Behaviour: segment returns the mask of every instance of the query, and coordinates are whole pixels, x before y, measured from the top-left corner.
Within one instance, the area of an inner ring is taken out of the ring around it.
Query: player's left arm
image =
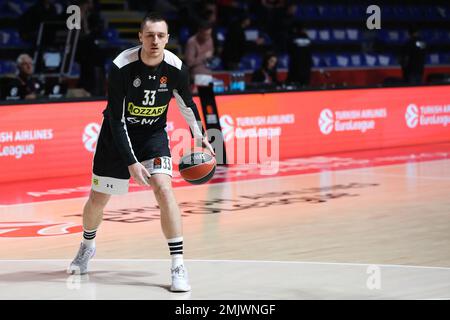
[[[215,154],[214,150],[208,140],[206,132],[203,127],[199,113],[196,105],[193,100],[189,87],[189,74],[186,66],[183,64],[181,69],[179,78],[177,86],[174,88],[173,93],[180,111],[188,124],[191,130],[192,135],[195,140],[197,147],[202,145],[208,149],[214,156]]]

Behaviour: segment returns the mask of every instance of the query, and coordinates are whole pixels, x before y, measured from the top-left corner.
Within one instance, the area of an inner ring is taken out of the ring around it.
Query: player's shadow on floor
[[[51,272],[29,271],[25,271],[6,273],[0,274],[0,283],[10,283],[39,282],[51,282],[56,283],[60,282],[77,283],[83,284],[86,283],[94,283],[108,285],[126,285],[133,286],[158,287],[169,291],[170,286],[166,284],[162,284],[152,283],[152,281],[147,281],[136,279],[137,278],[147,278],[157,276],[157,273],[137,271],[92,271],[84,275],[73,275],[67,274],[65,270],[60,270]]]

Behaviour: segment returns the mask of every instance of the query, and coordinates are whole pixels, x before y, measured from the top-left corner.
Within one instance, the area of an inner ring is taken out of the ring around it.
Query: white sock
[[[172,261],[172,269],[176,268],[177,266],[184,265],[183,256],[184,255],[178,254],[174,255],[171,255]]]
[[[89,248],[95,247],[95,243],[96,231],[98,230],[89,230],[83,229],[83,236],[82,243],[86,245]]]
[[[177,238],[167,239],[168,243],[172,261],[172,268],[175,268],[180,265],[183,265],[183,237],[175,237]]]

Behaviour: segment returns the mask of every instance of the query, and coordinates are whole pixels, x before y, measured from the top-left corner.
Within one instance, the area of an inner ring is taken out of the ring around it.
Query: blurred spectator
[[[269,51],[264,57],[261,67],[253,72],[252,77],[252,83],[259,83],[275,85],[281,84],[278,80],[277,73],[277,65],[278,59],[275,53]]]
[[[249,17],[243,14],[237,21],[231,23],[228,29],[223,48],[223,52],[222,57],[224,68],[227,70],[238,70],[241,59],[246,52],[246,42],[245,29],[250,25],[251,21]]]
[[[209,66],[209,61],[214,57],[214,45],[212,35],[212,25],[207,22],[204,22],[199,25],[198,30],[194,35],[189,38],[186,44],[185,53],[184,55],[186,63],[190,70],[191,77],[196,85],[208,85],[204,82],[211,78],[212,71]]]
[[[308,86],[310,83],[312,63],[311,42],[301,23],[296,23],[293,27],[290,41],[288,43],[288,47],[289,65],[288,74],[286,82],[297,84],[303,86]]]
[[[81,0],[77,3],[80,7],[81,17],[81,29],[80,36],[77,48],[76,59],[80,66],[80,77],[78,87],[83,88],[92,95],[101,96],[105,94],[104,89],[105,77],[104,79],[105,69],[104,70],[105,57],[103,52],[99,45],[99,40],[102,36],[104,28],[102,19],[98,12],[95,8],[93,0]]]
[[[228,25],[230,21],[232,21],[234,17],[238,16],[240,15],[242,11],[242,7],[240,3],[240,1],[232,0],[217,0],[217,4],[218,20],[221,25]]]
[[[246,36],[246,30],[252,27],[252,21],[249,15],[245,14],[238,15],[237,19],[231,21],[229,25],[223,48],[222,58],[225,70],[235,70],[239,69],[239,65],[242,58],[246,53],[264,54],[265,52],[270,51],[270,46],[267,45],[264,38],[264,33],[258,32],[255,36],[254,32],[251,36]]]
[[[208,0],[204,2],[202,10],[204,16],[206,20],[209,24],[214,25],[216,24],[218,19],[217,17],[218,13],[218,9],[215,0]]]
[[[194,1],[180,1],[179,4],[178,22],[180,26],[184,26],[191,30],[196,30],[197,27],[207,22],[211,24],[215,24],[217,19],[217,7],[214,0],[196,0]]]
[[[48,22],[57,21],[61,19],[58,15],[56,7],[51,0],[38,0],[35,4],[28,8],[19,19],[18,28],[22,40],[36,44],[41,22]],[[55,38],[56,33],[56,29],[49,25],[44,29],[44,33],[42,36],[42,45],[50,45]]]
[[[283,36],[282,31],[283,31],[280,27],[283,23],[284,16],[286,11],[286,0],[261,0],[259,11],[259,18],[262,26],[266,34],[268,34],[271,39],[274,43],[276,47],[280,48],[283,44]]]
[[[43,93],[44,87],[43,83],[38,80],[33,76],[34,70],[33,61],[31,57],[27,54],[22,54],[18,56],[16,63],[18,71],[17,76],[19,90],[21,98],[28,99],[35,99]]]
[[[279,41],[278,46],[279,44],[278,50],[281,52],[286,52],[288,48],[288,44],[290,40],[293,30],[298,22],[296,14],[298,7],[296,3],[292,3],[287,6],[279,28],[280,32],[278,33]]]
[[[402,48],[401,53],[400,62],[402,69],[403,74],[403,78],[406,83],[413,84],[421,84],[423,78],[425,61],[426,53],[426,44],[420,37],[418,29],[414,27],[410,27],[409,32],[409,39],[406,43]]]

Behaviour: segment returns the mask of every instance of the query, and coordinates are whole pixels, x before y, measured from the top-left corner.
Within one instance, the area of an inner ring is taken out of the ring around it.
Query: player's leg
[[[112,142],[113,140],[111,133],[108,127],[108,122],[103,122],[97,143],[93,164],[92,189],[83,209],[83,235],[81,244],[77,255],[70,265],[67,271],[70,273],[82,274],[87,273],[89,260],[94,256],[96,247],[95,240],[97,230],[101,223],[103,215],[103,211],[107,204],[112,194],[123,194],[128,192],[129,180],[130,177],[127,166],[123,163],[119,153]]]
[[[150,178],[150,183],[154,191],[155,197],[160,208],[161,216],[161,224],[162,230],[168,242],[172,263],[171,271],[172,279],[171,291],[180,292],[190,291],[191,287],[190,287],[186,268],[183,259],[183,235],[181,214],[172,187],[170,174],[156,173]]]
[[[84,274],[88,272],[88,265],[89,261],[95,254],[96,249],[95,240],[96,232],[102,220],[103,215],[103,211],[109,200],[112,195],[91,190],[89,197],[83,209],[83,233],[82,240],[80,247],[76,256],[67,269],[68,274]]]
[[[103,211],[109,200],[112,195],[94,191],[96,190],[91,190],[88,200],[85,204],[83,211],[83,228],[89,230],[97,229],[101,223],[103,215]]]
[[[167,239],[182,237],[182,225],[180,211],[173,192],[171,182],[171,177],[165,174],[152,174],[150,182],[161,211],[161,226],[164,234]]]

